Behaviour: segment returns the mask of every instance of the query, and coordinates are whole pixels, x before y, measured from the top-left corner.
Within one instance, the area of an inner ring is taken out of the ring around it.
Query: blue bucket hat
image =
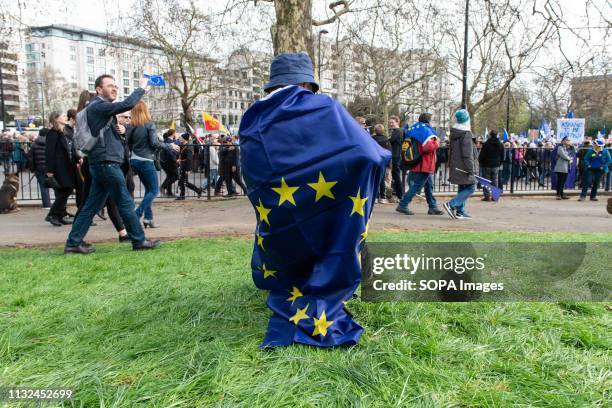
[[[595,143],[597,146],[601,147],[605,146],[605,141],[602,139],[600,138],[596,140]]]
[[[313,85],[314,92],[318,92],[319,86],[315,81],[312,61],[308,55],[304,53],[284,53],[275,57],[271,64],[269,81],[264,88],[266,92],[270,89],[279,86],[296,85],[302,83],[309,83]]]
[[[454,116],[457,122],[457,123],[462,124],[469,122],[470,118],[468,111],[464,109],[463,109],[456,111]]]

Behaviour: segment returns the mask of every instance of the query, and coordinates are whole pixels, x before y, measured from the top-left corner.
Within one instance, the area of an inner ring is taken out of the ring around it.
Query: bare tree
[[[312,0],[229,0],[226,11],[242,7],[251,2],[256,6],[260,3],[272,3],[274,7],[276,20],[270,29],[272,38],[274,55],[286,52],[307,52],[314,62],[314,46],[312,34],[313,26],[318,27],[334,23],[341,16],[351,11],[351,6],[355,0],[342,0],[329,3],[328,8],[331,14],[325,18],[318,20],[313,19],[313,7]]]
[[[149,1],[139,0],[135,9],[139,11],[134,19],[124,22],[131,28],[136,27],[141,31],[136,33],[136,37],[160,50],[163,56],[159,64],[170,89],[179,97],[185,122],[194,128],[193,105],[197,98],[212,91],[216,60],[204,56],[205,47],[211,44],[211,17],[207,15],[191,0],[186,3],[179,0],[155,0]]]
[[[353,24],[343,24],[349,34],[344,42],[349,44],[346,48],[354,49],[353,57],[346,63],[356,67],[358,74],[357,93],[370,99],[378,117],[386,123],[391,111],[402,105],[410,110],[410,104],[423,108],[421,102],[433,99],[433,95],[429,96],[434,87],[429,84],[446,71],[446,60],[430,50],[430,46],[439,36],[437,26],[419,23],[425,21],[434,21],[439,12],[434,6],[428,5],[418,9],[412,0],[391,2],[379,0],[370,3],[370,8],[365,13],[359,13],[361,18],[354,19]],[[407,38],[413,39],[409,44]]]

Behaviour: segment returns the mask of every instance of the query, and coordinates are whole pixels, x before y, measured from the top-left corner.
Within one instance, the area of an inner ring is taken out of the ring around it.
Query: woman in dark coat
[[[55,195],[55,199],[47,216],[46,220],[55,226],[67,225],[73,223],[65,218],[66,214],[66,205],[69,197],[76,186],[77,181],[76,166],[78,159],[72,140],[64,135],[64,128],[67,121],[67,116],[63,113],[56,111],[51,113],[49,120],[50,128],[46,138],[46,156],[45,161],[47,177],[49,182],[50,187],[54,188]]]

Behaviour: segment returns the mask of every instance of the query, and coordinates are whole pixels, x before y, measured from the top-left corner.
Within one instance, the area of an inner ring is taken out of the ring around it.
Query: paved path
[[[474,219],[470,220],[452,220],[447,216],[427,216],[425,203],[419,200],[410,207],[417,215],[409,217],[394,212],[395,204],[376,205],[370,228],[375,231],[388,230],[392,231],[405,230],[416,231],[429,230],[452,231],[507,231],[612,232],[612,218],[605,210],[605,196],[598,202],[578,202],[574,196],[571,200],[558,201],[551,197],[507,197],[496,203],[481,202],[478,196],[469,201],[468,208]],[[254,212],[246,198],[238,198],[218,201],[190,200],[183,202],[161,201],[154,204],[156,222],[162,227],[147,231],[147,236],[157,238],[175,238],[195,236],[220,236],[235,235],[250,236],[254,230],[255,220]],[[54,227],[42,220],[47,212],[35,207],[24,207],[17,213],[0,215],[0,246],[62,244],[65,240],[70,227]],[[91,228],[87,238],[91,242],[109,241],[117,237],[110,220],[102,221],[96,217],[97,226]]]

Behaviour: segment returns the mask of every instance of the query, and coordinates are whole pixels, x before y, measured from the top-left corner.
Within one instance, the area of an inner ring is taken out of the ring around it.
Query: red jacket
[[[422,156],[422,161],[409,171],[416,172],[434,174],[436,167],[436,152],[440,145],[437,138],[434,139],[432,138],[423,145],[418,146],[420,152]]]

